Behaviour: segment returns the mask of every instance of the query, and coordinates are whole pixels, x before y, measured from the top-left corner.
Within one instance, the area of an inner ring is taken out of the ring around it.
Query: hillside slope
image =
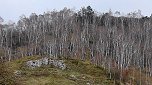
[[[38,67],[33,69],[29,68],[25,65],[25,62],[31,60],[39,59],[41,57],[34,56],[36,57],[27,57],[12,61],[13,62],[8,62],[6,63],[10,70],[16,73],[16,79],[17,84],[22,85],[62,85],[60,84],[65,85],[113,85],[119,82],[114,81],[114,79],[110,79],[109,80],[107,71],[100,67],[96,66],[92,64],[88,61],[84,61],[73,59],[64,60],[67,67],[65,70],[62,70],[53,66],[48,65],[46,66]]]
[[[146,76],[145,73],[147,71],[141,71],[142,73],[138,70],[134,68],[133,69],[129,68],[129,70],[123,71],[124,70],[121,71],[117,69],[113,70],[110,71],[101,67],[97,66],[93,64],[88,60],[85,61],[76,59],[61,59],[63,60],[65,65],[66,65],[66,69],[63,70],[52,65],[43,65],[40,67],[30,68],[26,65],[27,61],[43,59],[39,56],[28,56],[26,57],[11,61],[12,62],[6,62],[5,65],[0,64],[0,85],[151,85],[152,78]],[[122,79],[119,78],[121,78],[120,76],[122,75]]]

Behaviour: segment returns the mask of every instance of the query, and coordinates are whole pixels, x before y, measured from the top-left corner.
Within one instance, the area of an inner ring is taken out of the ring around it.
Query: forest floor
[[[6,63],[9,67],[10,70],[14,72],[16,71],[20,73],[16,76],[17,82],[20,85],[118,85],[118,84],[117,80],[111,79],[108,78],[108,74],[107,71],[102,68],[92,64],[88,61],[83,61],[75,59],[71,59],[65,60],[65,63],[67,67],[65,70],[62,70],[60,69],[49,65],[35,68],[33,69],[31,69],[25,66],[25,63],[30,60],[35,60],[41,58],[39,57],[36,56],[32,57],[27,57],[16,60],[9,62]]]

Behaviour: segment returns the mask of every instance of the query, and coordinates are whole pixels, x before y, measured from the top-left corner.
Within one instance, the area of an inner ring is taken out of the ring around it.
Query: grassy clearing
[[[145,81],[146,82],[150,82],[151,84],[152,78],[148,77],[143,73],[147,71],[145,71],[140,74],[140,71],[136,69],[131,68],[122,72],[123,77],[123,81],[122,81],[119,80],[120,74],[120,70],[116,69],[111,71],[112,79],[109,79],[109,75],[108,71],[104,69],[93,64],[91,64],[89,60],[84,61],[75,59],[65,59],[65,63],[67,67],[65,70],[62,70],[55,67],[49,65],[36,68],[32,69],[26,67],[25,63],[30,60],[34,60],[42,58],[39,56],[29,56],[20,59],[9,62],[6,62],[5,65],[0,65],[2,69],[4,72],[1,71],[0,73],[5,77],[7,81],[5,82],[2,80],[4,79],[0,79],[0,85],[2,81],[7,84],[8,85],[48,85],[124,85],[128,84],[133,85],[141,84],[142,85],[146,85]],[[19,76],[15,76],[14,78],[13,72],[16,72],[14,71],[19,71],[21,72]],[[6,71],[2,68],[7,68]],[[123,82],[125,83],[123,84],[122,82]]]
[[[62,70],[51,66],[45,66],[33,69],[30,69],[25,66],[25,62],[31,60],[39,59],[41,57],[37,56],[32,56],[34,57],[28,56],[30,57],[27,57],[16,60],[9,62],[6,63],[12,71],[16,71],[17,70],[21,71],[21,75],[19,76],[17,76],[18,82],[16,82],[20,85],[90,85],[114,85],[114,81],[107,78],[106,72],[107,71],[100,67],[98,67],[92,64],[88,61],[84,61],[72,59],[65,60],[65,64],[67,65],[67,69],[66,70]]]

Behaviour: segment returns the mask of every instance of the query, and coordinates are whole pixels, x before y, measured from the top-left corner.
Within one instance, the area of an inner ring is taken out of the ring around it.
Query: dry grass
[[[25,62],[29,60],[34,60],[40,58],[35,56],[33,57],[27,57],[12,61],[13,62],[8,62],[6,63],[12,71],[18,70],[21,71],[21,76],[17,77],[19,81],[17,83],[20,85],[62,85],[84,85],[88,84],[95,85],[99,84],[100,85],[114,85],[114,80],[109,80],[106,73],[106,72],[107,71],[102,68],[94,65],[89,62],[91,61],[84,61],[73,59],[65,60],[65,64],[67,65],[67,69],[65,70],[63,70],[49,66],[45,66],[33,69],[30,69],[24,66]]]

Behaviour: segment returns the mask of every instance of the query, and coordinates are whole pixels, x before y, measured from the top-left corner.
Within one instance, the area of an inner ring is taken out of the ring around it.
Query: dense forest
[[[81,8],[78,12],[65,8],[60,11],[56,11],[56,10],[42,14],[38,15],[36,13],[32,13],[29,17],[21,16],[19,22],[15,23],[2,24],[3,19],[0,18],[1,23],[0,24],[0,59],[3,61],[10,61],[16,59],[18,59],[22,57],[35,55],[48,56],[55,59],[60,58],[68,58],[73,59],[90,60],[94,64],[101,66],[105,68],[109,69],[109,73],[113,69],[120,69],[122,72],[132,67],[139,69],[141,71],[146,69],[146,76],[152,76],[152,17],[145,17],[140,14],[140,12],[133,13],[129,13],[128,16],[121,16],[120,12],[113,13],[110,11],[107,13],[99,13],[94,10],[89,6]]]

